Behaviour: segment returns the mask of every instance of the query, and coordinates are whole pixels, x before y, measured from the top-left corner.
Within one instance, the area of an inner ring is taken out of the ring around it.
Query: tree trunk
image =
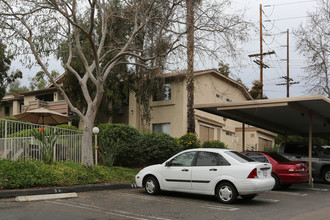
[[[193,76],[194,70],[194,10],[195,0],[188,0],[186,1],[187,7],[187,54],[188,64],[187,83],[186,87],[187,91],[187,132],[190,133],[195,133],[195,126],[194,107],[193,109],[194,101],[194,74]]]
[[[89,117],[85,116],[84,122],[83,125],[82,146],[82,163],[87,167],[92,167],[94,166],[93,155],[93,146],[92,142],[93,138],[92,130],[94,125],[94,120],[91,119],[96,117]]]

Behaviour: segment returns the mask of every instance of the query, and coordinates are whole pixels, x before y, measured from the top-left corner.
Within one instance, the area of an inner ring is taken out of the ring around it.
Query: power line
[[[287,5],[298,4],[310,2],[315,2],[315,0],[310,0],[306,1],[302,1],[296,2],[284,3],[278,4],[268,5],[264,5],[264,7],[278,6]]]
[[[276,21],[287,20],[298,19],[303,18],[310,17],[312,16],[299,16],[297,17],[282,18],[278,19],[265,20],[265,22]]]

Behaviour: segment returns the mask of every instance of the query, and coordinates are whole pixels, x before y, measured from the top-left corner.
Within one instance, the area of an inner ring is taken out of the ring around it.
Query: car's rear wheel
[[[251,200],[257,196],[257,194],[252,194],[250,195],[243,195],[241,196],[243,200]]]
[[[330,168],[328,167],[324,169],[323,174],[323,180],[327,183],[329,184],[330,182]]]
[[[150,176],[145,179],[144,187],[146,192],[147,193],[151,195],[155,195],[159,193],[160,191],[159,183],[158,182],[156,178],[152,176]]]
[[[273,188],[273,190],[275,190],[279,188],[280,184],[279,178],[277,177],[278,176],[272,173],[272,176],[275,180],[275,184]]]
[[[216,190],[216,194],[218,199],[221,203],[223,203],[227,204],[232,203],[235,201],[236,201],[238,194],[236,189],[234,185],[228,182],[222,182],[224,183],[219,184]]]

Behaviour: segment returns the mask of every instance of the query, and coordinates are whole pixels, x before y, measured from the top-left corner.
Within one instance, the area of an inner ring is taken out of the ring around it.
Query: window
[[[238,161],[242,163],[251,162],[252,162],[256,161],[238,152],[234,151],[226,151],[225,153],[233,158]]]
[[[9,116],[13,115],[13,110],[11,106],[5,106],[5,116]]]
[[[171,100],[171,84],[164,84],[162,90],[158,93],[160,94],[157,94],[153,95],[153,101],[166,101]]]
[[[231,136],[233,135],[233,133],[228,131],[226,131],[226,135]]]
[[[218,160],[217,155],[216,153],[208,152],[200,152],[197,159],[196,166],[217,166],[218,164]]]
[[[152,130],[155,132],[161,133],[165,133],[170,135],[171,131],[170,133],[170,123],[160,123],[158,124],[153,124],[152,126]]]
[[[227,166],[231,164],[223,157],[219,154],[211,152],[200,152],[198,155],[197,161],[196,162],[196,166]]]
[[[292,162],[286,158],[285,157],[281,155],[276,152],[272,152],[268,154],[270,155],[269,156],[275,160],[275,161],[280,162]]]
[[[223,96],[219,94],[216,94],[216,97],[220,99],[223,99]]]
[[[303,144],[292,143],[288,143],[285,147],[285,148],[284,152],[286,153],[298,155],[302,155],[307,156],[308,154],[308,146]]]
[[[255,160],[256,161],[264,163],[269,163],[269,161],[266,157],[266,156],[260,153],[247,153],[246,155],[251,158]]]
[[[191,166],[195,155],[197,153],[195,152],[186,152],[188,153],[184,153],[179,155],[171,160],[171,166]]]

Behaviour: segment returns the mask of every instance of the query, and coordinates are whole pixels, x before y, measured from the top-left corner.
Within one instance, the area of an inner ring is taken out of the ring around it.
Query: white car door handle
[[[182,169],[182,171],[186,172],[190,170],[187,169]]]
[[[210,171],[217,171],[217,169],[213,168],[211,169],[208,170]]]

